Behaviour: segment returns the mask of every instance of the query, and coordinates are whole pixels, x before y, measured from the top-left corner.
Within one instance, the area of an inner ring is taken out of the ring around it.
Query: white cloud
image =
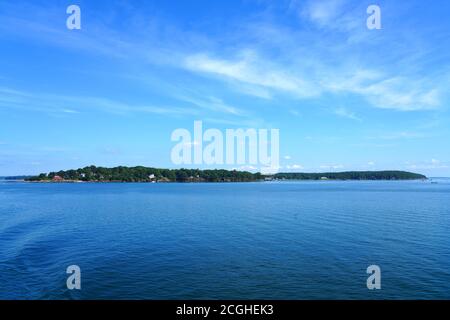
[[[305,168],[301,165],[299,164],[295,164],[293,165],[288,165],[285,167],[289,170],[300,170]]]
[[[336,18],[340,15],[343,8],[344,0],[311,0],[306,3],[301,12],[301,15],[309,19],[315,23],[322,27],[331,25],[336,22]]]
[[[340,107],[336,109],[335,108],[334,113],[338,116],[354,120],[359,121],[361,121],[361,119],[353,112],[343,107]]]
[[[366,96],[369,101],[374,106],[378,108],[390,109],[394,109],[402,111],[411,111],[435,109],[439,106],[440,102],[438,90],[435,88],[427,88],[419,81],[416,83],[401,77],[396,78],[390,78],[368,86],[367,87],[355,88],[355,92],[359,92]]]
[[[328,170],[332,169],[336,170],[337,169],[343,169],[344,167],[345,166],[340,164],[338,165],[322,165],[321,164],[320,169],[324,169]]]
[[[297,117],[301,116],[301,113],[299,111],[295,110],[291,110],[289,111],[290,113],[291,114]]]
[[[76,114],[80,112],[74,110],[68,109],[62,109],[61,112],[66,113],[72,114]]]
[[[303,70],[306,65],[298,65],[295,61],[289,69],[261,57],[256,50],[244,50],[238,58],[232,59],[213,58],[208,54],[201,53],[187,56],[184,64],[185,68],[194,72],[212,75],[227,81],[237,81],[240,85],[233,86],[243,93],[267,99],[272,99],[272,95],[284,93],[298,99],[318,98],[327,93],[348,93],[360,96],[366,100],[370,105],[376,108],[406,111],[432,110],[440,107],[442,99],[441,89],[433,82],[419,77],[391,76],[388,71],[383,71],[360,68],[343,69],[344,63],[340,66],[326,65],[319,61],[309,62],[308,70]],[[344,108],[339,108],[335,111],[337,115],[360,121],[359,117]]]
[[[279,172],[282,168],[282,166],[268,166],[264,167],[264,166],[260,168],[260,172],[263,174],[275,174]]]
[[[432,164],[436,165],[440,164],[440,161],[435,159],[432,159],[431,162]]]
[[[188,56],[185,60],[185,67],[191,71],[214,75],[227,79],[241,82],[245,84],[289,93],[297,97],[313,97],[319,94],[319,88],[305,80],[301,76],[292,74],[280,67],[275,65],[271,65],[269,61],[259,58],[255,53],[243,52],[238,60],[213,58],[206,54],[199,54]]]
[[[446,163],[439,160],[433,159],[429,160],[431,161],[426,161],[419,163],[412,164],[409,162],[407,162],[407,168],[410,169],[416,170],[417,169],[445,169],[450,168],[450,163]]]
[[[380,60],[371,61],[371,53],[367,47],[356,47],[346,41],[346,36],[355,38],[365,29],[365,12],[360,5],[350,8],[346,0],[321,0],[299,1],[291,0],[290,10],[300,11],[301,15],[317,25],[337,29],[346,35],[341,37],[328,32],[277,25],[271,21],[253,21],[229,25],[231,29],[227,36],[211,39],[204,34],[185,31],[172,26],[167,34],[159,34],[160,27],[154,26],[143,41],[141,37],[133,38],[129,35],[140,35],[143,30],[127,30],[121,33],[100,23],[92,27],[90,32],[72,35],[50,23],[46,26],[45,21],[52,21],[58,10],[43,10],[31,4],[24,11],[18,7],[14,12],[18,17],[2,15],[7,21],[0,26],[6,32],[64,47],[86,50],[93,54],[104,54],[125,61],[134,60],[144,66],[153,64],[187,69],[193,72],[216,77],[227,82],[236,91],[263,99],[273,99],[275,94],[285,94],[298,99],[319,98],[326,94],[350,94],[362,97],[372,107],[405,111],[432,110],[442,107],[448,81],[444,82],[446,69],[425,74],[414,72],[433,50],[425,47],[408,47],[406,54],[397,47],[398,39],[404,39],[400,31],[387,35],[383,32],[383,54]],[[218,103],[212,106],[232,114],[240,111]],[[27,21],[26,12],[38,12],[39,22]],[[338,111],[340,115],[355,119],[356,115]],[[409,52],[414,52],[422,60],[410,58]],[[148,108],[149,112],[162,113],[161,110]],[[411,46],[422,41],[418,33],[417,40]],[[130,21],[140,20],[135,17],[126,17]],[[369,41],[374,41],[377,36],[371,36]],[[392,54],[388,48],[395,46]],[[396,59],[396,55],[406,58]],[[15,96],[18,101],[23,97]],[[238,52],[231,55],[226,52]],[[415,68],[409,68],[415,63]]]
[[[368,137],[368,139],[373,140],[379,140],[377,139],[384,140],[390,140],[411,139],[418,139],[427,137],[427,135],[420,132],[401,131],[403,132],[397,132],[386,134],[381,135],[376,137]]]
[[[367,69],[358,69],[351,71],[346,71],[339,75],[332,75],[321,84],[326,88],[335,93],[350,93],[362,96],[368,102],[374,107],[384,109],[391,109],[401,111],[408,111],[431,110],[439,108],[441,104],[441,93],[439,88],[425,79],[399,76],[389,77],[388,73]]]
[[[248,165],[246,166],[242,166],[236,169],[236,168],[232,170],[242,171],[246,171],[253,172],[258,170],[258,168],[254,166]]]

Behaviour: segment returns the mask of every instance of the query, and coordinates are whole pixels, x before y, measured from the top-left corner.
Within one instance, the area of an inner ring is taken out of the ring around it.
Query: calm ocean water
[[[0,183],[0,299],[317,299],[413,299],[450,298],[450,180],[439,180],[437,185],[422,181],[410,182],[300,182],[221,184],[52,184]],[[66,290],[66,267],[75,264],[80,266],[82,274],[82,291]],[[369,291],[366,286],[366,268],[371,264],[379,265],[382,273],[382,290]]]

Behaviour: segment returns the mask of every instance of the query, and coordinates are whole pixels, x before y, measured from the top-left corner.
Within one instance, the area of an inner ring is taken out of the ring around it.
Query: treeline
[[[44,182],[49,181],[74,181],[97,182],[247,182],[265,180],[410,180],[427,179],[424,175],[409,172],[399,171],[360,171],[340,172],[318,173],[280,173],[270,176],[266,176],[259,173],[254,173],[242,171],[186,169],[162,169],[139,166],[135,167],[126,167],[122,166],[113,168],[109,168],[90,166],[82,169],[53,172],[47,174],[43,173],[38,176],[30,177],[26,178],[27,181]]]
[[[12,176],[0,177],[0,180],[9,180],[13,181],[18,180],[25,180],[29,178],[31,178],[31,176],[28,176],[23,175],[19,176]]]
[[[282,180],[326,180],[324,179],[333,180],[413,180],[426,179],[426,176],[419,174],[409,172],[401,171],[351,171],[347,172],[340,172],[318,173],[279,173],[273,176],[275,179]]]
[[[81,168],[82,169],[52,172],[33,177],[27,179],[27,181],[59,181],[57,180],[72,181],[101,182],[247,182],[260,180],[262,178],[260,173],[254,174],[248,172],[221,170],[178,169],[166,169],[150,168],[141,166],[135,167],[122,167],[108,168],[92,166]]]

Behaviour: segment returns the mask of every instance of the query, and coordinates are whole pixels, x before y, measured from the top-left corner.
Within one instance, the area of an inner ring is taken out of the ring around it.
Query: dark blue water
[[[450,298],[450,180],[440,180],[438,184],[427,182],[307,182],[228,184],[52,184],[0,183],[0,299],[313,299],[413,299]],[[74,264],[80,266],[82,274],[82,290],[70,292],[66,287],[66,267]],[[366,288],[366,268],[373,264],[381,266],[382,290],[371,291]]]

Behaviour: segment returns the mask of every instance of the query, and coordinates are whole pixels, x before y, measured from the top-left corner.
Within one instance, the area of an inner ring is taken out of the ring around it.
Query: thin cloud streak
[[[336,57],[329,63],[320,59],[330,48],[338,47],[335,39],[322,39],[310,46],[295,45],[293,40],[300,35],[294,30],[286,30],[274,23],[265,26],[261,23],[259,27],[271,30],[275,34],[290,33],[293,38],[281,44],[275,39],[254,46],[243,43],[238,46],[238,54],[234,56],[219,54],[213,51],[207,52],[199,52],[195,45],[187,48],[159,40],[158,28],[148,35],[149,41],[139,42],[133,40],[123,32],[112,31],[100,23],[94,26],[89,33],[73,34],[63,29],[28,21],[20,16],[14,17],[2,16],[5,20],[0,28],[3,32],[46,41],[54,45],[68,48],[86,50],[93,54],[101,54],[125,60],[136,59],[148,65],[164,65],[214,77],[225,81],[238,82],[234,89],[243,93],[265,99],[272,99],[273,95],[287,95],[296,99],[309,99],[320,98],[327,94],[351,94],[362,97],[371,107],[404,111],[436,110],[443,106],[443,88],[435,83],[449,83],[441,79],[450,77],[446,73],[428,78],[424,76],[411,74],[407,76],[398,73],[393,75],[388,65],[382,65],[376,69],[371,66],[352,61],[359,58],[351,53],[352,45],[347,49],[340,49],[340,57]],[[345,1],[337,0],[307,2],[305,5],[296,4],[309,19],[318,23],[327,25],[342,24],[336,23],[329,24],[329,20],[340,14]],[[262,52],[267,52],[274,44],[281,45],[278,56],[265,58]],[[257,29],[245,29],[250,39],[256,37]],[[206,38],[205,36],[184,33],[186,37],[197,39]],[[175,29],[171,31],[176,38],[182,38],[183,32]],[[349,35],[356,28],[345,28],[344,32]],[[354,12],[350,11],[346,16],[352,16]],[[202,41],[214,43],[212,39]],[[49,18],[55,13],[50,10]],[[355,68],[351,65],[360,65]],[[37,6],[36,10],[41,11]]]
[[[197,114],[197,110],[186,108],[155,106],[139,105],[133,105],[124,103],[101,97],[92,97],[72,96],[52,94],[37,94],[0,87],[0,107],[27,110],[39,112],[75,114],[96,110],[115,114],[144,113],[150,113],[164,115],[176,115]]]

